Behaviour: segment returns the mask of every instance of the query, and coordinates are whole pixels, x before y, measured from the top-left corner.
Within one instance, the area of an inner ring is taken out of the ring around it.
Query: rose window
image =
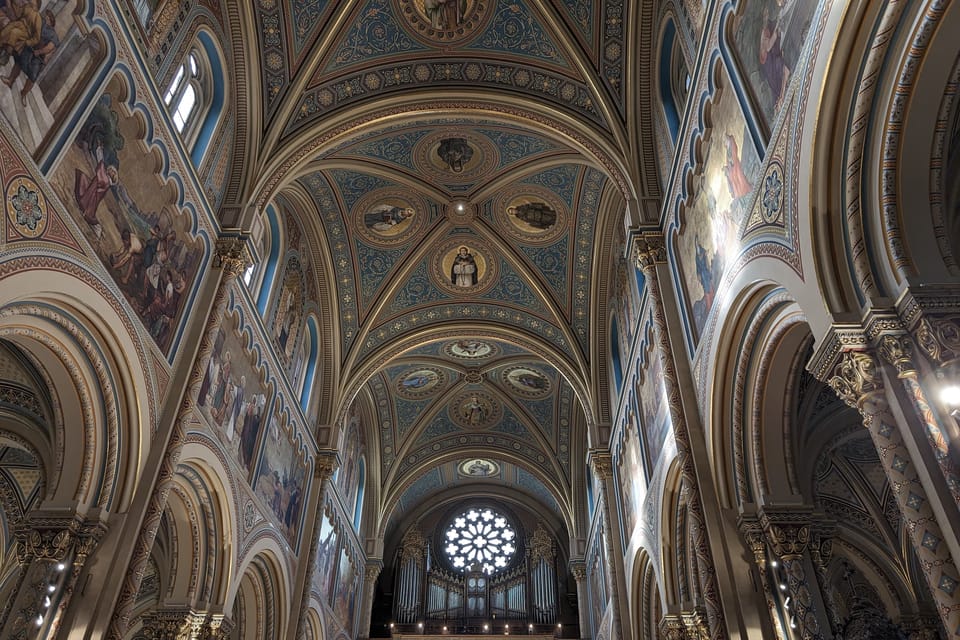
[[[506,568],[510,563],[516,551],[516,533],[505,517],[490,508],[469,510],[454,518],[448,526],[444,534],[445,545],[444,550],[449,561],[456,570],[463,572],[475,566],[487,574],[491,575]]]

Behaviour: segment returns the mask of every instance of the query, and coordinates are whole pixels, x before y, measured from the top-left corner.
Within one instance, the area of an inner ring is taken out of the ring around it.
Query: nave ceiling
[[[275,206],[278,216],[297,215],[316,231],[321,276],[331,283],[333,341],[330,422],[345,417],[354,398],[365,398],[374,411],[381,496],[381,513],[396,520],[416,499],[465,481],[488,493],[490,479],[456,472],[457,464],[479,458],[499,468],[505,484],[572,518],[575,483],[582,481],[588,429],[610,419],[607,361],[609,289],[619,259],[612,250],[627,204],[655,192],[652,144],[630,125],[642,103],[625,104],[633,56],[643,55],[621,2],[469,0],[444,4],[432,15],[421,0],[366,0],[341,3],[261,0],[246,18],[244,40],[259,42],[258,77],[247,79],[261,88],[248,134],[255,149],[246,174],[261,177],[251,199]],[[465,247],[468,274],[454,274]]]

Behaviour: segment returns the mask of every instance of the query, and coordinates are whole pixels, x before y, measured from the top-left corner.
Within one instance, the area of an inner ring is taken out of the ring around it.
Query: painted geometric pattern
[[[416,305],[429,304],[441,300],[449,300],[451,296],[440,291],[430,280],[427,263],[423,262],[416,267],[414,271],[405,276],[405,284],[397,293],[388,308],[390,311],[400,313]]]
[[[399,25],[389,0],[369,0],[356,15],[351,27],[333,48],[334,53],[322,70],[324,75],[347,69],[355,65],[367,65],[378,58],[395,55],[429,50],[411,38]]]
[[[387,277],[391,274],[406,251],[406,248],[390,249],[372,247],[361,241],[355,241],[357,264],[360,273],[361,295],[362,308],[366,309],[373,301]]]
[[[558,403],[560,413],[558,441],[558,458],[568,479],[571,473],[570,444],[571,408],[575,402],[573,390],[563,377],[559,378],[560,389]]]
[[[573,327],[583,349],[587,350],[587,342],[589,335],[590,303],[590,287],[593,258],[594,236],[600,197],[607,179],[605,175],[598,170],[591,168],[586,171],[582,193],[578,206],[574,209],[577,213],[576,236],[574,251],[574,258],[571,263],[573,295]]]
[[[429,471],[420,477],[405,490],[398,502],[398,509],[401,513],[409,507],[419,504],[425,497],[434,492],[444,485],[443,475],[440,468],[434,468]]]
[[[315,172],[301,179],[302,185],[313,198],[320,213],[320,218],[330,245],[338,287],[338,302],[343,354],[347,353],[350,345],[356,337],[359,325],[359,318],[354,270],[346,226],[329,184],[321,172]]]
[[[625,4],[623,0],[608,0],[604,4],[604,32],[603,49],[601,57],[601,66],[602,76],[611,92],[616,99],[616,104],[619,108],[622,117],[624,110],[624,97],[626,93],[623,88],[624,46],[624,36]]]
[[[539,137],[517,133],[504,130],[482,129],[478,132],[489,138],[494,144],[500,155],[500,164],[498,169],[502,169],[522,160],[529,160],[538,155],[560,148],[558,145],[549,140]]]
[[[353,208],[357,201],[371,191],[382,188],[396,186],[394,182],[381,177],[359,172],[337,169],[330,171],[330,176],[344,205],[346,211],[353,214]]]
[[[593,7],[593,2],[585,0],[560,0],[571,22],[589,42],[593,41],[594,22]]]
[[[539,296],[535,295],[527,286],[525,282],[505,260],[501,259],[500,264],[500,276],[494,288],[481,297],[492,301],[509,300],[516,304],[525,308],[532,313],[543,314],[545,310]]]
[[[308,90],[298,102],[292,119],[285,128],[285,134],[289,134],[327,113],[351,105],[372,95],[385,94],[428,86],[432,88],[447,86],[459,87],[466,83],[474,85],[485,85],[500,91],[507,89],[526,94],[536,100],[544,100],[571,110],[606,129],[606,123],[594,106],[595,100],[589,87],[582,82],[557,73],[531,67],[522,63],[468,59],[441,58],[412,61],[366,68],[362,71],[338,77]]]
[[[368,386],[372,391],[378,415],[381,457],[381,466],[384,471],[388,469],[395,459],[395,444],[393,414],[392,416],[387,385],[382,372],[375,376]]]
[[[452,321],[484,321],[502,325],[509,324],[543,337],[571,356],[570,346],[559,328],[551,323],[522,311],[499,305],[480,305],[472,304],[447,304],[415,311],[378,326],[371,331],[357,356],[363,357],[367,355],[379,345],[391,340],[412,330]]]
[[[511,435],[517,438],[529,438],[530,434],[523,422],[519,417],[508,408],[505,408],[502,420],[492,430]]]
[[[287,65],[286,42],[279,3],[274,0],[259,0],[256,5],[257,17],[261,47],[261,55],[263,62],[263,90],[265,105],[265,110],[268,114],[288,82],[289,72]]]
[[[328,0],[292,0],[289,13],[292,14],[294,27],[293,34],[294,53],[298,58],[303,51],[304,46],[312,41],[315,35],[315,31],[320,24],[320,20],[329,4]]]
[[[567,284],[568,266],[567,262],[570,240],[566,235],[553,244],[545,247],[521,246],[522,251],[542,275],[555,294],[557,300],[561,302],[565,310],[568,302],[567,297]]]
[[[488,432],[452,434],[407,453],[402,460],[398,468],[398,474],[403,474],[426,461],[435,459],[438,454],[450,450],[474,447],[493,451],[498,450],[510,452],[523,457],[539,466],[544,466],[548,462],[545,454],[538,448],[523,440],[519,440],[506,435],[488,431]]]
[[[544,170],[522,180],[520,184],[529,184],[544,187],[556,193],[568,206],[573,207],[578,175],[582,171],[582,166],[574,164],[566,164]]]
[[[402,399],[398,397],[395,401],[395,411],[397,422],[397,432],[399,440],[402,442],[405,438],[411,427],[415,425],[435,398],[429,398],[417,400]]]
[[[435,415],[428,425],[424,429],[415,441],[415,446],[421,445],[448,434],[456,433],[462,430],[456,425],[455,425],[447,410],[444,410]]]
[[[538,498],[543,504],[554,507],[559,513],[560,509],[555,497],[539,479],[521,467],[516,467],[516,480],[517,486]]]
[[[532,59],[544,63],[569,69],[570,65],[557,45],[540,22],[523,3],[503,1],[498,3],[492,22],[484,33],[472,44],[466,48],[493,54],[498,52]]]
[[[385,161],[406,169],[413,169],[413,148],[418,141],[430,132],[428,123],[417,123],[417,127],[421,126],[425,128],[408,131],[404,131],[387,136],[379,137],[344,149],[336,153],[337,156],[358,157],[371,160],[375,159]]]

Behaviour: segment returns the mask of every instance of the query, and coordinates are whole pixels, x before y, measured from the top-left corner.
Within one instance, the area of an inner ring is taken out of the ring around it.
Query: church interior
[[[533,637],[538,640],[960,639],[960,43],[960,2],[923,0],[2,0],[0,9],[0,371],[0,639],[319,640]]]

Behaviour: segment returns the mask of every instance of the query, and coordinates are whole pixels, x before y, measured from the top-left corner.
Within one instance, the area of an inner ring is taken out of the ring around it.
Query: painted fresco
[[[289,424],[282,424],[279,416],[274,415],[268,428],[262,448],[261,459],[253,486],[257,494],[269,508],[280,524],[280,528],[292,547],[296,548],[301,528],[300,526],[304,500],[306,496],[307,461],[295,437],[293,426]]]
[[[733,46],[740,68],[759,111],[769,127],[781,107],[797,64],[817,6],[817,0],[757,0],[740,2],[742,9],[730,20]]]
[[[158,159],[146,150],[140,136],[143,126],[136,117],[127,116],[119,97],[122,93],[119,79],[115,78],[95,105],[51,179],[52,184],[87,239],[160,349],[168,355],[177,333],[203,255],[202,244],[192,236],[193,217],[175,207],[176,189],[157,176]]]
[[[300,335],[303,325],[304,289],[302,265],[298,257],[293,256],[288,259],[282,278],[280,295],[274,320],[273,333],[279,347],[279,353],[285,361],[290,362]]]
[[[356,604],[356,599],[361,587],[360,583],[362,576],[358,573],[352,557],[347,551],[346,547],[342,546],[340,550],[337,575],[336,590],[331,605],[334,615],[340,622],[347,634],[352,638],[353,630],[353,623]]]
[[[608,603],[608,596],[605,561],[606,555],[603,548],[603,531],[601,525],[596,532],[591,562],[589,568],[589,575],[592,622],[595,637],[600,625],[601,620]]]
[[[640,386],[640,413],[643,442],[644,456],[647,472],[647,477],[650,477],[662,450],[670,426],[669,411],[663,377],[661,360],[659,354],[655,350],[648,352],[649,361]]]
[[[68,2],[61,0],[5,0],[0,9],[0,110],[20,135],[28,150],[33,154],[44,144],[56,124],[61,123],[75,103],[79,92],[86,85],[91,73],[103,59],[104,47],[100,39],[93,35],[82,33],[74,14],[88,4],[79,0]]]
[[[201,414],[206,418],[223,445],[248,476],[253,466],[255,450],[262,430],[268,395],[252,357],[245,349],[246,339],[240,332],[236,315],[227,315],[217,332],[213,349],[205,371],[196,402]]]
[[[736,97],[729,88],[729,80],[724,73],[711,110],[712,126],[704,137],[703,161],[692,178],[692,187],[682,207],[680,232],[676,239],[676,250],[681,269],[688,317],[694,332],[694,343],[698,342],[717,296],[720,283],[726,268],[740,249],[739,231],[748,213],[749,203],[759,162]]]
[[[618,484],[621,488],[621,503],[625,540],[629,540],[637,524],[637,519],[641,508],[644,489],[644,471],[642,466],[637,419],[634,408],[635,402],[631,391],[628,416],[624,429],[617,466]]]
[[[333,572],[338,546],[338,537],[329,506],[322,513],[315,566],[312,578],[313,589],[326,597],[332,597],[333,585],[331,581],[333,577]]]

